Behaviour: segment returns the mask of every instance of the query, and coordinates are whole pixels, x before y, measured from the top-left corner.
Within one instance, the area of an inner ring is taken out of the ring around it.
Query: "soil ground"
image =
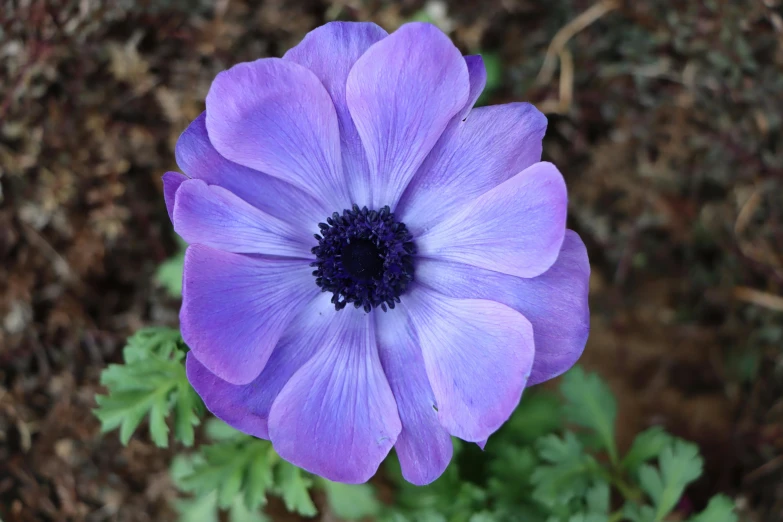
[[[172,150],[178,134],[203,108],[204,97],[214,74],[237,62],[282,54],[309,30],[331,19],[372,20],[391,30],[413,18],[429,17],[446,30],[466,53],[483,53],[493,65],[489,103],[530,100],[550,116],[543,154],[564,172],[570,191],[570,224],[587,242],[592,266],[592,333],[582,363],[608,380],[620,399],[619,431],[625,444],[641,429],[655,423],[701,444],[708,472],[691,493],[697,503],[718,490],[737,498],[744,521],[783,521],[783,164],[783,11],[780,0],[725,1],[465,0],[451,2],[332,0],[270,0],[259,2],[188,0],[0,0],[0,445],[0,517],[7,522],[174,520],[168,502],[175,493],[166,472],[170,455],[139,436],[123,449],[114,433],[101,437],[92,411],[100,370],[119,359],[124,338],[143,325],[176,325],[179,304],[153,283],[154,269],[177,249],[162,201],[160,175],[176,168]],[[553,69],[544,63],[549,48]]]

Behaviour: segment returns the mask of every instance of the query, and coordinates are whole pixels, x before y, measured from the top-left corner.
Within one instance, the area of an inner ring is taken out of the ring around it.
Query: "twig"
[[[779,312],[783,312],[783,297],[772,294],[747,287],[738,286],[733,289],[733,294],[736,299],[767,308]]]
[[[584,29],[609,12],[619,7],[619,0],[602,0],[582,13],[559,30],[555,35],[550,43],[545,56],[544,62],[536,79],[536,84],[541,85],[548,84],[551,80],[555,71],[557,58],[561,53],[570,39]]]

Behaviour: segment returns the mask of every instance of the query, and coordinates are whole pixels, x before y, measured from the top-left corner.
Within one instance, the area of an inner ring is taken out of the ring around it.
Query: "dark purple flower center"
[[[344,210],[341,216],[337,211],[323,223],[319,223],[321,234],[314,234],[319,244],[311,250],[317,259],[311,265],[317,269],[313,271],[318,286],[325,292],[333,292],[332,302],[339,311],[349,303],[368,312],[379,306],[384,310],[395,307],[413,279],[413,256],[415,249],[411,234],[403,223],[396,221],[388,206],[376,211],[354,205],[351,210]]]

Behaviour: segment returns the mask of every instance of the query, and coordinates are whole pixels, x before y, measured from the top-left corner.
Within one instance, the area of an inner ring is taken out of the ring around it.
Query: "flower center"
[[[311,250],[317,259],[310,265],[316,268],[313,272],[318,286],[324,291],[333,293],[332,302],[339,311],[349,303],[368,312],[379,306],[385,311],[401,301],[399,297],[405,292],[413,278],[412,254],[416,251],[411,234],[403,223],[396,221],[388,206],[376,211],[354,205],[351,210],[344,210],[341,216],[336,212],[323,223],[319,223],[321,234],[314,234],[319,244]]]

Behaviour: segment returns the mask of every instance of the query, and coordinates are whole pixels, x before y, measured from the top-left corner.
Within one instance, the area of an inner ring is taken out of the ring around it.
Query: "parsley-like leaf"
[[[318,513],[310,497],[308,490],[312,484],[311,480],[303,475],[301,469],[285,461],[281,461],[277,469],[277,491],[282,498],[288,510],[294,512],[306,517],[312,517]]]
[[[657,425],[637,435],[631,447],[622,462],[623,469],[631,471],[635,471],[644,462],[659,456],[664,449],[672,444],[673,437]]]
[[[567,431],[562,439],[553,434],[542,438],[537,444],[539,457],[549,464],[539,466],[533,474],[531,479],[535,487],[533,494],[534,499],[551,508],[558,505],[566,504],[575,498],[585,496],[592,479],[597,476],[597,464],[591,456],[584,453],[582,445],[573,433]]]
[[[706,508],[700,513],[689,520],[689,522],[737,522],[738,518],[734,510],[734,502],[729,498],[723,495],[715,495],[709,502]]]
[[[373,487],[368,484],[358,484],[354,485],[337,483],[322,478],[321,483],[326,493],[329,504],[331,509],[338,518],[345,520],[356,520],[371,516],[375,516],[379,513],[381,505],[377,499]]]
[[[149,432],[154,443],[160,447],[167,447],[169,430],[166,420],[173,408],[174,412],[174,437],[188,447],[194,442],[194,426],[198,425],[203,411],[203,404],[187,380],[184,365],[185,350],[178,331],[166,328],[149,328],[141,330],[129,339],[123,351],[124,364],[112,364],[101,373],[101,383],[108,388],[108,395],[96,395],[97,407],[94,412],[101,422],[103,433],[119,428],[121,442],[125,445],[146,416],[149,420]]]
[[[617,405],[610,389],[596,374],[586,374],[580,367],[576,366],[563,377],[560,389],[566,400],[564,414],[567,420],[571,422],[595,431],[602,445],[607,451],[613,464],[617,462],[617,450],[614,435],[614,428],[617,411]]]
[[[655,509],[653,520],[658,522],[671,512],[682,495],[687,485],[698,478],[702,472],[702,460],[697,446],[675,438],[672,445],[663,449],[659,458],[659,470],[650,465],[643,465],[639,470],[639,482],[642,488],[652,498]]]

